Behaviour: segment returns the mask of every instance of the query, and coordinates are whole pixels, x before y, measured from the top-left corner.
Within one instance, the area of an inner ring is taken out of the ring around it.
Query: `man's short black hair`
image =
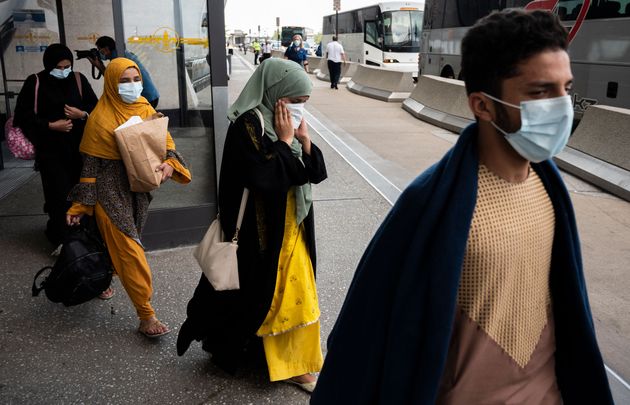
[[[549,12],[540,10],[529,11],[510,9],[493,13],[479,20],[467,33],[462,41],[462,74],[464,78],[467,93],[482,91],[501,98],[501,81],[519,74],[517,65],[538,53],[549,50],[566,50],[568,46],[567,30],[563,27],[556,15]]]
[[[332,36],[332,41],[337,41],[337,36]]]
[[[102,36],[97,39],[96,43],[95,43],[97,48],[103,48],[107,47],[110,51],[112,51],[116,49],[116,44],[114,39],[108,36]]]

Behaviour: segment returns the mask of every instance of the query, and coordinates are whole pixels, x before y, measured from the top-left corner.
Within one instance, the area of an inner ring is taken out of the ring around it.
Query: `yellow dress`
[[[304,236],[304,225],[296,223],[295,191],[293,187],[288,194],[283,241],[279,256],[277,277],[274,295],[268,314],[257,332],[262,338],[271,381],[277,381],[308,373],[320,371],[323,363],[320,339],[319,309],[313,268]]]

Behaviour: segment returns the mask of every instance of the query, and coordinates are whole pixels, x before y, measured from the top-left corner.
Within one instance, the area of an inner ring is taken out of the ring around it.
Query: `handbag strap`
[[[38,97],[39,83],[39,79],[38,74],[35,74],[36,78],[35,92],[34,103],[34,111],[36,115],[37,113]]]
[[[238,241],[238,236],[241,226],[248,198],[249,192],[248,188],[244,188],[240,206],[238,215],[234,237],[232,238],[232,242],[237,243]]]
[[[265,127],[264,119],[261,111],[256,107],[253,109],[260,121],[262,129],[262,135],[264,135],[265,131],[264,125]]]
[[[45,284],[46,280],[44,280],[38,287],[36,283],[38,279],[43,272],[47,270],[51,270],[54,268],[51,266],[46,266],[37,272],[34,278],[32,288],[32,295],[33,297],[38,296],[41,291],[45,288]]]
[[[82,94],[82,83],[81,79],[80,74],[79,72],[74,71],[75,78],[80,96],[82,100],[83,95]]]
[[[237,243],[238,241],[238,235],[241,227],[248,198],[249,192],[248,188],[244,188],[241,200],[236,226],[234,237],[232,238],[232,242]],[[258,108],[253,108],[254,111],[258,117],[260,121],[262,129],[262,135],[264,135],[264,120],[263,116],[261,112]]]

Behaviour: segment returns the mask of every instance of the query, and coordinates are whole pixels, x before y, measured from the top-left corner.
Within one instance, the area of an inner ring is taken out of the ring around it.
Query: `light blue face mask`
[[[293,44],[295,47],[299,47],[301,45],[301,41],[299,40],[295,40],[294,39]]]
[[[142,92],[143,88],[141,80],[136,82],[126,83],[119,83],[118,87],[120,96],[122,100],[126,103],[130,104],[136,101],[140,96]]]
[[[72,71],[71,67],[64,69],[59,69],[55,68],[50,71],[50,75],[58,79],[64,79],[68,77]]]
[[[304,113],[304,109],[305,103],[287,103],[285,105],[291,116],[293,127],[295,129],[297,129],[301,123]]]
[[[508,106],[520,109],[521,121],[521,128],[513,133],[508,133],[492,122],[491,123],[498,131],[502,133],[513,148],[524,158],[531,162],[538,163],[551,158],[561,152],[568,142],[572,127],[574,112],[570,96],[526,101],[522,101],[519,106],[505,102],[486,93],[482,93],[491,99]]]

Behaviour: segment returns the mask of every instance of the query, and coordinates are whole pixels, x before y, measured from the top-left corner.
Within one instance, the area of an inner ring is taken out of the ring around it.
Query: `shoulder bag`
[[[193,253],[193,254],[206,277],[216,291],[231,290],[236,290],[240,288],[238,269],[237,253],[238,245],[238,235],[242,222],[249,193],[248,189],[244,188],[242,196],[234,235],[230,241],[225,241],[225,235],[222,229],[219,216],[212,222],[204,237]],[[261,113],[258,109],[254,109],[262,125],[262,132],[264,135],[264,121]]]

